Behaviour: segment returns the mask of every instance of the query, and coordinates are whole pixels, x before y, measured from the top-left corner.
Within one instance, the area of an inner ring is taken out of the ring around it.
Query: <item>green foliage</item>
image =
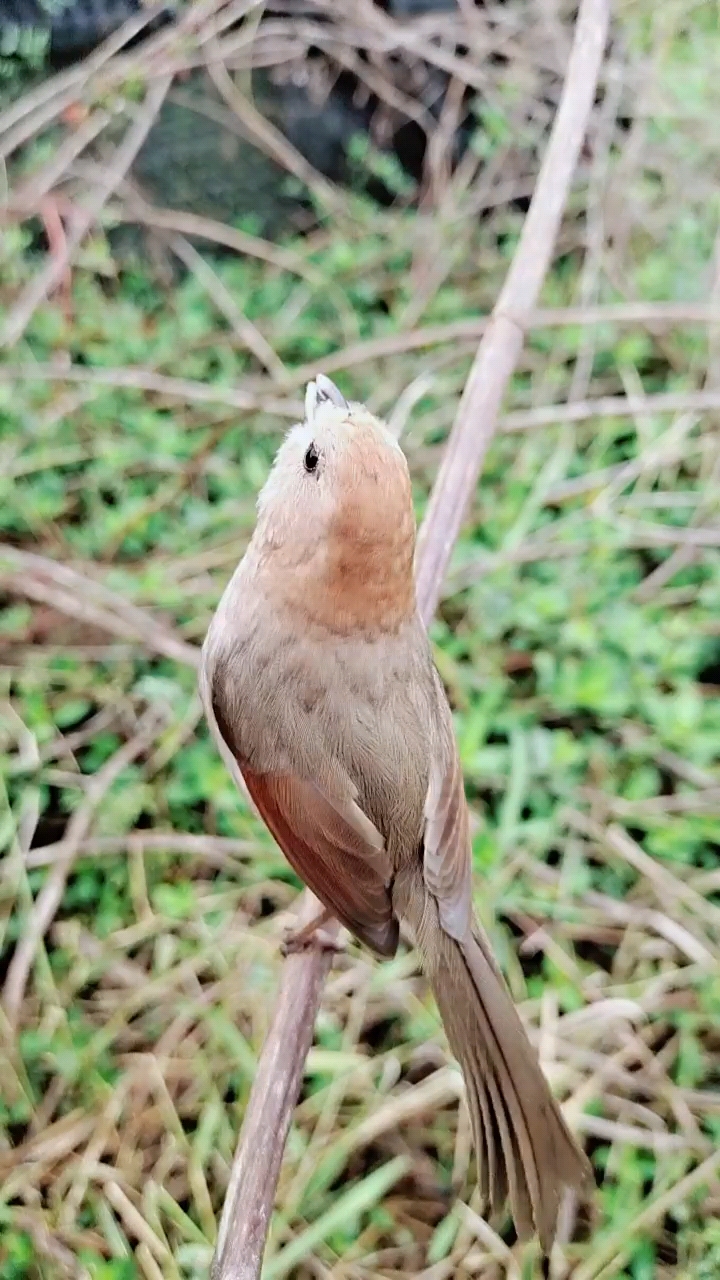
[[[22,1280],[30,1274],[33,1252],[32,1243],[29,1237],[24,1233],[0,1227],[0,1274],[1,1280]]]

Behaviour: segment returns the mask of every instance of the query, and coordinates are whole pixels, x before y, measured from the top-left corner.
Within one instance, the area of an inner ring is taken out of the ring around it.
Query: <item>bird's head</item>
[[[282,444],[258,500],[258,520],[253,542],[267,567],[290,587],[288,575],[295,575],[312,609],[316,598],[323,613],[329,607],[348,620],[362,616],[364,610],[375,626],[384,608],[388,627],[414,610],[413,558],[416,530],[408,465],[398,443],[387,427],[362,404],[347,401],[328,377],[320,375],[306,387],[305,420],[291,428]]]

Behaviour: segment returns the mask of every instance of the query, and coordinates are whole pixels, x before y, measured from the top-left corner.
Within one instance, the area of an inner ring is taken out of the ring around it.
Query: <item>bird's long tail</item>
[[[560,1199],[565,1186],[587,1192],[593,1183],[590,1165],[572,1137],[528,1039],[508,989],[481,930],[477,928],[460,943],[442,930],[435,902],[416,881],[413,890],[396,882],[395,907],[412,929],[454,1054],[458,1058],[464,1074],[478,1163],[481,1194],[494,1214],[508,1198],[519,1237],[526,1238],[537,1232],[542,1248],[548,1254],[555,1234]]]

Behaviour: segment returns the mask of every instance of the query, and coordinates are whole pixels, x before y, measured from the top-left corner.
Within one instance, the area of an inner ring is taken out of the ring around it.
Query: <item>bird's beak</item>
[[[318,374],[316,380],[308,383],[305,398],[305,415],[307,423],[312,424],[318,406],[324,402],[329,402],[340,408],[348,410],[349,406],[343,395],[337,387],[329,378],[322,374]]]

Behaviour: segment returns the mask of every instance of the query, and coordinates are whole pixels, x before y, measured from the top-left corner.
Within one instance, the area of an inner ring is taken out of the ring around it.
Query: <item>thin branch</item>
[[[40,201],[65,175],[70,166],[111,121],[111,115],[100,107],[66,137],[48,161],[38,172],[31,174],[21,186],[13,193],[2,211],[3,219],[13,216],[29,217],[35,214]]]
[[[99,49],[82,63],[76,64],[52,78],[43,80],[34,90],[25,94],[7,109],[0,117],[0,157],[7,158],[14,150],[36,134],[41,127],[56,118],[64,108],[76,100],[93,75],[115,56],[118,51],[162,13],[162,5],[132,17],[106,40]]]
[[[15,1025],[23,999],[26,985],[38,947],[53,920],[62,899],[66,884],[81,843],[87,836],[95,813],[104,796],[128,765],[152,743],[165,718],[156,707],[151,707],[142,718],[132,739],[123,745],[93,777],[88,786],[85,797],[70,819],[64,840],[62,856],[58,857],[34,904],[28,920],[24,922],[21,935],[9,965],[2,995],[2,1001],[10,1026]]]
[[[334,186],[323,177],[295,147],[240,91],[222,61],[208,59],[207,67],[208,73],[224,102],[239,122],[243,132],[250,142],[264,150],[268,156],[294,176],[307,187],[319,205],[338,216],[345,212],[345,203]]]
[[[649,302],[637,302],[533,309],[521,320],[525,332],[535,329],[579,326],[586,327],[604,324],[642,324],[650,328],[665,329],[684,323],[711,324],[717,321],[720,311],[720,303]],[[320,372],[331,373],[348,369],[376,359],[386,358],[425,348],[481,338],[488,328],[490,317],[472,317],[362,341],[296,368],[291,371],[292,385],[303,385]]]
[[[112,207],[110,212],[117,221],[135,223],[192,237],[200,238],[233,250],[239,254],[262,260],[280,269],[306,279],[309,283],[322,286],[323,276],[310,264],[306,263],[300,254],[286,247],[277,245],[235,227],[229,226],[211,218],[190,212],[153,206],[133,191],[132,200],[125,206]],[[720,321],[720,304],[718,304],[711,319]]]
[[[320,1004],[324,982],[331,966],[332,952],[313,948],[287,957],[271,1028],[264,1043],[245,1116],[224,1205],[211,1272],[211,1280],[253,1280],[259,1275],[282,1157],[304,1071],[305,1060],[312,1045],[315,1017]],[[308,891],[302,897],[296,925],[300,927],[312,920],[322,907]]]
[[[282,362],[264,336],[243,312],[222,280],[211,266],[184,236],[177,234],[170,237],[170,245],[173,251],[194,275],[218,310],[225,318],[240,342],[268,372],[274,381],[283,383],[286,379],[287,372]]]
[[[720,389],[654,393],[648,395],[608,396],[568,403],[542,406],[527,410],[514,411],[506,415],[502,421],[502,429],[507,432],[522,431],[565,422],[579,422],[598,417],[621,417],[639,414],[672,413],[693,413],[720,409]]]
[[[60,282],[80,244],[100,214],[105,204],[127,173],[143,144],[161,107],[173,79],[167,76],[152,83],[133,123],[119,146],[104,178],[90,196],[67,240],[62,254],[49,256],[45,265],[28,284],[9,313],[0,340],[0,346],[12,347],[24,333],[37,307],[50,295]]]
[[[128,852],[148,853],[153,852],[171,853],[199,859],[223,869],[259,853],[261,847],[254,842],[230,837],[210,836],[171,831],[137,829],[120,836],[106,836],[90,837],[79,840],[76,845],[78,856],[97,858],[114,856]],[[35,847],[26,854],[25,863],[27,869],[54,865],[65,857],[67,845],[65,839],[53,843]]]
[[[516,253],[475,359],[460,402],[449,443],[429,503],[426,520],[419,539],[417,585],[420,608],[427,618],[434,610],[444,575],[476,484],[485,453],[495,431],[501,401],[520,354],[528,316],[535,307],[549,264],[592,107],[609,24],[608,0],[583,0],[578,17],[574,42],[558,112]],[[447,511],[446,521],[436,514]]]
[[[445,571],[489,442],[495,430],[500,403],[522,347],[525,321],[536,302],[550,259],[594,99],[609,23],[609,0],[582,0],[564,89],[547,152],[517,252],[479,351],[463,396],[421,533],[418,561],[418,602],[426,621],[434,611]],[[284,968],[272,1026],[261,1055],[246,1111],[222,1216],[211,1274],[212,1280],[258,1280],[285,1140],[290,1126],[330,957],[320,949],[290,957]],[[304,912],[312,911],[309,894],[304,896]]]
[[[251,392],[236,387],[205,383],[198,380],[183,379],[155,373],[141,366],[103,367],[65,366],[39,363],[18,365],[0,365],[0,381],[25,381],[34,382],[51,381],[140,390],[193,404],[215,404],[230,409],[265,412],[295,421],[303,414],[302,400],[266,398],[260,390]]]
[[[200,47],[217,26],[216,11],[224,7],[226,0],[199,0],[187,6],[174,23],[166,25],[129,52],[123,51],[130,41],[158,19],[168,18],[168,7],[162,0],[157,6],[144,8],[110,36],[91,56],[48,79],[21,97],[0,115],[0,156],[5,157],[58,116],[68,106],[80,100],[90,101],[96,89],[103,96],[133,77],[143,80],[147,76],[172,78],[185,60],[181,55],[194,36]]]
[[[179,638],[168,626],[157,621],[148,610],[138,607],[97,581],[55,560],[0,543],[0,583],[3,589],[50,606],[67,615],[128,640],[140,641],[150,651],[195,668],[199,667],[200,649]]]
[[[662,546],[699,548],[720,546],[720,527],[707,527],[662,525],[644,522],[628,522],[625,526],[627,534],[635,546],[642,547]],[[624,531],[622,522],[620,532]]]
[[[265,393],[268,383],[248,377],[242,389],[158,374],[141,367],[90,367],[44,363],[0,366],[0,381],[65,382],[143,390],[192,403],[210,403],[246,411],[261,411],[294,421],[302,410],[301,400],[269,398]],[[616,395],[510,411],[500,419],[499,429],[504,432],[524,431],[565,422],[580,422],[596,417],[618,417],[654,413],[701,412],[720,408],[720,390],[690,390],[634,396]],[[369,361],[486,334],[490,321],[481,317],[362,342],[287,372],[286,390],[301,386],[319,372],[334,373]],[[686,322],[710,324],[720,318],[718,304],[635,303],[583,308],[538,309],[527,314],[523,330],[571,325],[651,323],[666,327]],[[202,234],[187,226],[187,234]]]

